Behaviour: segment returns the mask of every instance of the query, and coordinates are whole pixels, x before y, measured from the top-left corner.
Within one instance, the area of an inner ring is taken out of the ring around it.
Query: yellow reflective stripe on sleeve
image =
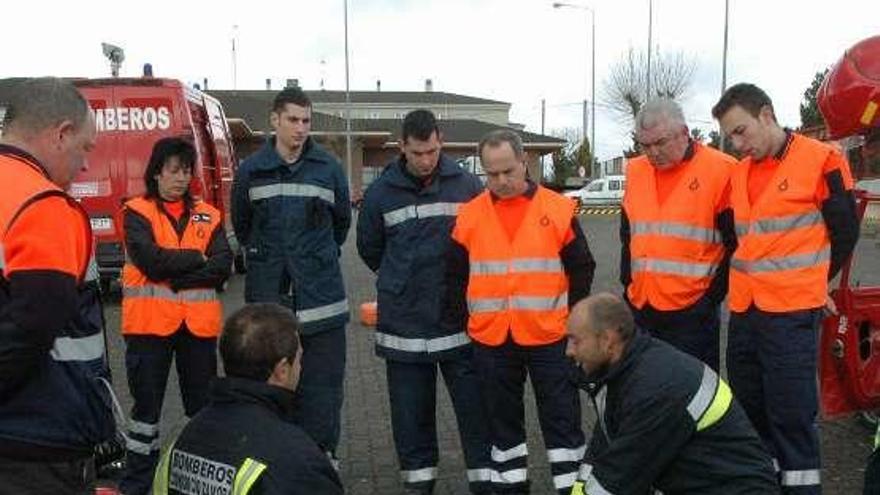
[[[878,424],[878,426],[877,430],[875,434],[874,442],[874,446],[875,450],[880,448],[880,424]]]
[[[238,469],[235,478],[233,486],[233,495],[246,495],[267,467],[266,465],[251,458],[247,458]]]
[[[570,495],[585,495],[584,488],[584,482],[580,481],[577,481],[573,486]]]
[[[878,104],[873,101],[869,101],[860,119],[860,123],[864,125],[870,125],[878,109]]]
[[[697,431],[701,431],[711,426],[717,422],[725,415],[729,408],[732,401],[732,393],[727,383],[719,377],[718,381],[718,385],[711,403],[699,420],[696,427]]]
[[[170,474],[170,458],[175,445],[173,441],[172,443],[167,449],[161,457],[155,472],[154,477],[152,491],[153,495],[168,495],[168,486]]]

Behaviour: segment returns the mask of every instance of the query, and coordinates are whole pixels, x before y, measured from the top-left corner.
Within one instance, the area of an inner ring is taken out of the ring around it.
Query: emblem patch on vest
[[[549,226],[550,222],[549,218],[545,215],[543,216],[542,216],[539,222],[541,226],[545,227]]]
[[[195,223],[210,223],[211,221],[211,215],[207,213],[197,213],[192,215],[191,221]]]
[[[789,186],[788,187],[788,182],[786,177],[778,186],[778,190],[782,192],[787,190]]]
[[[696,191],[698,190],[700,186],[697,178],[695,177],[690,183],[688,187],[692,191]]]

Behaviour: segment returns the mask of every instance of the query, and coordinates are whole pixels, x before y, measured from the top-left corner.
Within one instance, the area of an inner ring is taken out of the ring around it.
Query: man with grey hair
[[[633,310],[638,326],[703,361],[717,371],[719,367],[720,304],[727,294],[727,279],[730,257],[737,246],[730,200],[730,171],[735,159],[691,138],[680,106],[672,100],[660,98],[646,102],[636,117],[634,135],[642,154],[628,161],[626,172],[627,179],[620,224],[621,254],[620,280],[625,288],[625,297]]]
[[[598,419],[588,448],[583,459],[573,493],[652,493],[655,489],[667,494],[771,494],[779,492],[771,459],[744,412],[733,397],[727,384],[707,365],[638,329],[626,303],[620,297],[602,292],[575,304],[568,321],[566,354],[577,361],[585,374],[582,385],[592,398]]]
[[[93,448],[111,437],[116,429],[109,406],[106,362],[99,301],[87,274],[92,251],[92,237],[88,215],[64,190],[84,166],[86,154],[95,146],[96,132],[94,119],[83,96],[70,83],[53,77],[15,81],[7,105],[4,133],[0,142],[0,183],[5,188],[0,198],[0,377],[0,476],[3,493],[30,494],[61,493],[90,493],[94,479]]]
[[[478,150],[486,176],[488,189],[461,207],[452,234],[451,250],[447,260],[447,309],[444,316],[467,328],[474,347],[474,363],[481,382],[481,391],[490,430],[493,490],[497,493],[529,493],[523,397],[525,380],[528,374],[535,392],[539,419],[556,490],[563,495],[569,493],[577,475],[577,464],[585,448],[579,397],[571,378],[572,364],[564,357],[564,331],[570,303],[589,295],[595,264],[570,200],[531,181],[526,174],[526,157],[520,137],[511,130],[499,130],[486,135],[480,142]]]

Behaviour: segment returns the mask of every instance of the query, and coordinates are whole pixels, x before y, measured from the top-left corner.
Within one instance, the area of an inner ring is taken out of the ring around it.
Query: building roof
[[[447,104],[497,105],[509,105],[509,103],[495,100],[444,92],[424,91],[350,91],[350,101],[355,104],[389,104],[402,103],[414,105]],[[275,96],[280,90],[210,90],[206,92],[224,102],[237,98],[254,99],[265,102],[268,109]],[[306,93],[314,104],[329,103],[345,103],[345,92],[332,90],[307,90]]]
[[[547,144],[565,144],[565,140],[510,128],[472,119],[445,119],[437,121],[446,143],[459,143],[476,144],[482,136],[493,130],[508,129],[518,133],[526,144],[542,143]],[[390,142],[399,140],[402,121],[397,119],[352,119],[352,127],[353,131],[370,132],[386,132],[390,134]],[[329,131],[344,130],[344,120],[338,119],[342,121],[343,128],[337,129],[325,129]],[[318,129],[313,126],[313,130],[326,130]]]
[[[227,119],[242,119],[249,128],[255,130],[269,131],[268,117],[272,102],[278,91],[254,90],[235,91],[231,90],[207,91],[222,103]],[[525,143],[564,144],[564,140],[471,119],[449,119],[439,121],[446,143],[476,143],[482,135],[496,129],[507,128],[519,133]],[[352,132],[383,132],[390,133],[389,141],[396,141],[399,137],[401,119],[352,119]],[[356,101],[353,95],[394,95],[386,101],[401,103],[413,103],[413,107],[426,101],[415,102],[407,97],[445,95],[460,98],[459,103],[471,101],[487,103],[502,103],[483,99],[445,93],[403,92],[353,92],[352,101]],[[312,132],[342,133],[345,129],[345,119],[313,110],[312,115]],[[321,101],[314,96],[332,94],[344,96],[344,92],[332,91],[315,91],[307,93],[314,103]],[[364,102],[374,102],[365,98]]]

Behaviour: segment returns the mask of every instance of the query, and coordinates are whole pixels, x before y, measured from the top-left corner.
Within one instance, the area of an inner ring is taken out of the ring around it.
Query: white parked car
[[[620,175],[616,176],[608,176],[594,180],[580,189],[566,192],[565,195],[572,198],[577,199],[582,206],[598,206],[617,205],[621,204],[625,187],[625,176]]]

